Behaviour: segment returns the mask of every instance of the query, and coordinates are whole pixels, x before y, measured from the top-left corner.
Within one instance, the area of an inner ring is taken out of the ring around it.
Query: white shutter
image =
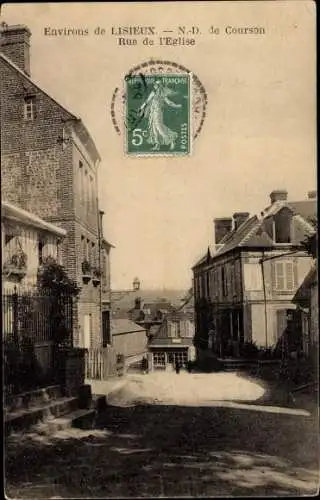
[[[286,262],[285,265],[285,274],[286,286],[286,290],[293,290],[294,288],[294,280],[293,263],[291,262]]]
[[[279,290],[285,290],[285,282],[284,263],[282,262],[277,262],[275,266],[276,274],[276,289]]]

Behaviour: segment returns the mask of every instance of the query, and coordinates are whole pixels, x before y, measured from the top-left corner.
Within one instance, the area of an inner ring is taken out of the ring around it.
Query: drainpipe
[[[98,261],[100,273],[99,296],[99,300],[100,322],[100,332],[102,333],[103,324],[102,323],[102,279],[101,264],[102,258],[101,260],[102,244],[102,218],[104,214],[104,212],[98,208],[98,249],[99,247],[98,256]],[[98,198],[97,196],[96,200],[97,208],[98,206]],[[103,343],[101,337],[101,347]]]
[[[260,260],[262,275],[263,288],[264,304],[264,314],[265,334],[265,345],[267,349],[268,347],[268,334],[267,330],[268,326],[267,309],[267,305],[266,288],[265,278],[264,267],[264,253],[263,251],[263,255]]]

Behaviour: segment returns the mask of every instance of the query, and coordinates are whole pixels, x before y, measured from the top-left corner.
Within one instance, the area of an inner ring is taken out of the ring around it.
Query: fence
[[[87,350],[86,355],[86,378],[90,379],[105,380],[113,376],[119,376],[123,375],[124,371],[124,356],[117,354],[113,347],[108,347],[106,348],[91,348]]]
[[[72,347],[72,320],[73,302],[71,296],[61,296],[29,292],[18,292],[2,294],[2,324],[5,368],[4,372],[6,395],[35,388],[54,380],[54,346],[58,344]]]

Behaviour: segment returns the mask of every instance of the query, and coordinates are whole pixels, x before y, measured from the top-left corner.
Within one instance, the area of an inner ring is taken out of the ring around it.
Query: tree
[[[314,233],[314,234],[307,237],[306,238],[303,242],[302,240],[302,245],[308,254],[315,258],[317,257],[317,233]]]
[[[38,286],[39,290],[49,292],[53,294],[60,295],[78,296],[81,290],[75,281],[70,279],[64,267],[56,262],[56,260],[52,257],[47,257],[43,262],[38,275]]]
[[[64,267],[56,262],[55,258],[49,257],[43,262],[38,274],[38,289],[41,295],[48,295],[50,298],[51,309],[50,314],[51,330],[53,334],[53,339],[56,346],[57,347],[69,344],[72,333],[72,329],[68,324],[66,313],[67,307],[69,307],[69,314],[71,314],[73,298],[78,296],[81,290],[78,286],[76,282],[70,279]]]

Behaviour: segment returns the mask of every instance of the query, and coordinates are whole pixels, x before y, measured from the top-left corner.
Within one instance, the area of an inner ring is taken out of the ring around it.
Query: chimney
[[[317,199],[317,191],[315,190],[311,190],[313,191],[310,191],[307,193],[308,199]]]
[[[227,234],[232,230],[232,218],[230,217],[225,217],[223,218],[215,218],[214,220],[215,240],[215,244],[219,244],[223,237]]]
[[[287,199],[288,192],[285,190],[275,190],[270,193],[270,199],[272,204],[277,201],[286,201]]]
[[[17,66],[29,76],[30,76],[30,40],[31,32],[25,25],[14,25],[10,26],[3,22],[0,26],[0,51]]]
[[[133,284],[133,289],[134,291],[138,291],[140,288],[140,281],[137,277],[135,278],[134,278],[133,282],[132,286]]]
[[[235,230],[237,230],[243,222],[245,222],[248,218],[250,214],[247,212],[237,212],[233,214],[234,226]]]

